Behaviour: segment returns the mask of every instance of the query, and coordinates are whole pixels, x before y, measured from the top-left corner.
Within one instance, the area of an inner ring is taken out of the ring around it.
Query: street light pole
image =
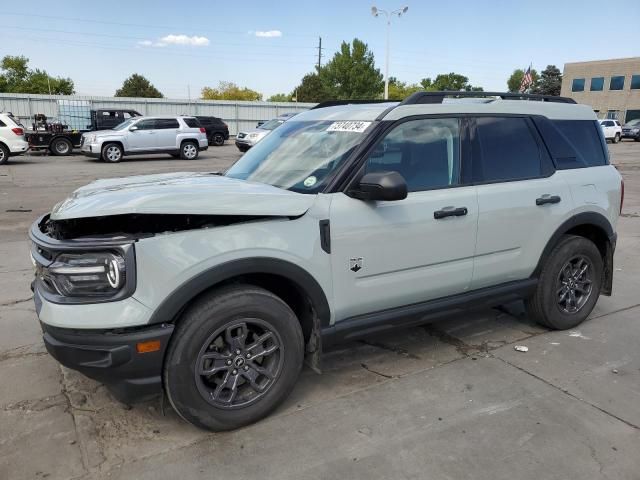
[[[384,99],[388,100],[389,74],[390,41],[390,31],[391,19],[394,15],[400,17],[408,11],[408,6],[405,6],[399,9],[389,12],[378,8],[374,6],[371,7],[371,12],[374,17],[378,17],[381,13],[385,15],[387,20],[386,31],[386,43],[385,66],[385,72],[384,79],[385,83],[384,90]]]

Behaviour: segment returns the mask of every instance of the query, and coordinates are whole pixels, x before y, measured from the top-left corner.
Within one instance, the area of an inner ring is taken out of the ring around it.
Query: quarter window
[[[557,129],[575,152],[577,152],[578,157],[573,161],[558,165],[558,168],[574,168],[582,166],[598,166],[607,164],[607,158],[603,149],[602,144],[601,133],[597,122],[589,120],[554,120],[553,123]]]
[[[610,82],[610,90],[623,90],[624,88],[624,81],[625,77],[623,76],[612,76]]]
[[[414,192],[446,187],[458,184],[460,159],[460,138],[459,131],[460,127],[458,119],[421,119],[404,122],[397,126],[382,139],[368,159],[365,168],[366,173],[372,172],[395,171],[401,174],[406,181],[409,192]]]
[[[640,75],[632,75],[631,82],[631,89],[640,89]]]
[[[572,80],[572,92],[579,92],[584,91],[585,79],[583,78],[577,78]]]
[[[203,123],[201,119],[191,118],[184,118],[184,120],[187,126],[191,128],[199,128]]]
[[[604,77],[594,77],[592,78],[591,79],[590,90],[593,91],[603,91],[604,83]]]
[[[476,183],[517,180],[538,177],[542,175],[542,168],[539,147],[528,123],[527,119],[518,117],[482,117],[476,119],[479,154],[478,162],[474,154],[473,171],[473,178]]]

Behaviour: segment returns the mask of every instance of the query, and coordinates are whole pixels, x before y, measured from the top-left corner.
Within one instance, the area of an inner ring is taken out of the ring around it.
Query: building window
[[[631,82],[631,89],[640,89],[640,75],[632,75]]]
[[[573,79],[572,86],[572,92],[580,92],[584,91],[585,79],[583,78],[575,78],[577,79]]]
[[[607,119],[612,119],[617,120],[619,117],[619,113],[621,113],[617,110],[608,110],[607,113]]]
[[[610,82],[610,90],[623,90],[624,88],[624,83],[625,77],[623,76],[612,76]]]
[[[593,91],[603,91],[604,81],[604,77],[594,77],[592,78],[591,79],[590,90]]]

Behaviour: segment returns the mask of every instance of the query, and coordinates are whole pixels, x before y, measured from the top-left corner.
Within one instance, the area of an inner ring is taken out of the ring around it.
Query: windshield
[[[626,123],[626,126],[640,126],[640,118],[636,119],[633,119]]]
[[[247,152],[226,174],[229,177],[268,184],[301,193],[316,193],[322,190],[331,176],[362,140],[365,136],[364,131],[372,122],[296,121],[288,121]]]
[[[259,126],[260,129],[269,130],[273,130],[277,127],[283,123],[283,120],[273,119]]]
[[[114,127],[113,126],[113,130],[123,130],[129,127],[133,123],[137,120],[137,118],[135,119],[130,119],[123,122]]]

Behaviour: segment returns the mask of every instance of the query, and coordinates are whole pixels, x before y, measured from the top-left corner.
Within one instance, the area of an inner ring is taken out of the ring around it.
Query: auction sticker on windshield
[[[362,121],[338,121],[332,123],[327,129],[328,132],[346,132],[361,133],[365,131],[366,129],[372,122]]]

